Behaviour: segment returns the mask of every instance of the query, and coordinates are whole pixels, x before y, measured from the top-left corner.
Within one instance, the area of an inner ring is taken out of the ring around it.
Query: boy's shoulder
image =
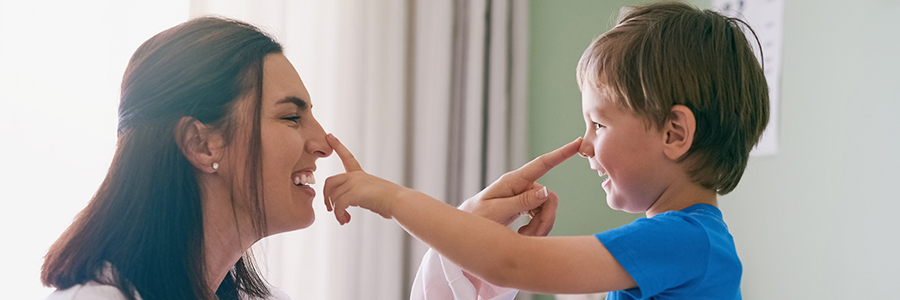
[[[690,206],[681,210],[673,210],[660,213],[650,218],[645,217],[637,219],[629,224],[606,232],[622,231],[624,233],[635,231],[662,231],[670,234],[681,233],[676,235],[689,235],[693,232],[699,234],[711,230],[722,230],[727,231],[727,226],[724,221],[722,212],[716,206],[708,204],[699,203]]]
[[[667,215],[665,216],[693,219],[714,219],[720,221],[724,225],[723,215],[720,209],[714,205],[702,203],[697,203],[681,210],[674,210],[665,212],[658,215],[658,216]]]
[[[690,293],[697,290],[710,291],[718,291],[710,295],[731,294],[739,289],[742,268],[734,246],[733,240],[723,220],[721,211],[716,206],[705,204],[696,204],[685,209],[661,213],[649,218],[640,218],[630,224],[594,235],[632,277],[640,288],[637,292],[647,296],[667,291],[671,294]]]

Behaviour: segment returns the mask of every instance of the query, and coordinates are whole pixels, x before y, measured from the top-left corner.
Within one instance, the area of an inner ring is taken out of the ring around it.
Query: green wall
[[[891,188],[900,184],[900,94],[900,18],[900,1],[874,0],[846,1],[785,0],[779,152],[773,156],[752,158],[741,183],[734,192],[719,199],[744,266],[742,285],[743,299],[877,299],[898,298],[894,287],[900,280],[900,218],[894,216],[900,208],[900,196]],[[533,157],[553,149],[583,134],[579,94],[574,70],[582,51],[592,39],[611,27],[619,7],[647,1],[568,1],[530,0],[529,83],[529,155]],[[552,235],[585,235],[620,226],[639,216],[612,211],[606,206],[599,179],[582,158],[575,157],[550,172],[540,181],[561,196],[560,210]],[[708,1],[689,1],[703,8],[710,6]],[[534,299],[552,299],[538,294]]]
[[[734,192],[720,200],[744,266],[743,288],[745,299],[898,299],[897,285],[900,281],[900,218],[895,217],[900,207],[900,197],[895,189],[900,181],[900,65],[900,1],[871,0],[849,1],[786,0],[784,36],[780,145],[778,155],[751,160],[742,182]]]
[[[534,157],[554,149],[583,135],[585,129],[581,111],[581,95],[575,79],[575,68],[583,51],[593,39],[610,28],[614,23],[616,11],[628,1],[558,1],[536,0],[530,2],[529,75],[529,134],[529,156]],[[587,235],[619,226],[634,219],[634,215],[613,211],[607,207],[604,193],[600,186],[601,181],[596,172],[591,170],[586,160],[576,156],[556,168],[542,178],[540,182],[561,196],[558,217],[551,235]]]

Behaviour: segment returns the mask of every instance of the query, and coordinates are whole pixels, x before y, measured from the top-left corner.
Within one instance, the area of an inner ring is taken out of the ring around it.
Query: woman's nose
[[[307,141],[305,147],[307,152],[316,156],[323,158],[330,156],[333,152],[333,148],[330,146],[326,140],[326,133],[318,122],[313,118],[314,125],[310,137]]]

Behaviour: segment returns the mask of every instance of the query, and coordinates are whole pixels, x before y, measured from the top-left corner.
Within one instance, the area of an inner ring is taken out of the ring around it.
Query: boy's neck
[[[704,188],[684,178],[670,184],[657,200],[645,213],[648,218],[651,218],[657,214],[669,211],[675,211],[682,210],[696,204],[707,204],[717,206],[717,193],[712,190]]]

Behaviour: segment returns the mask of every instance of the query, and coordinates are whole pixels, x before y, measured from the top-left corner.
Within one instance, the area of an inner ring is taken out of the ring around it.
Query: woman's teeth
[[[298,174],[293,174],[292,176],[292,180],[295,186],[306,185],[315,184],[315,178],[313,174],[311,173],[300,173]]]

